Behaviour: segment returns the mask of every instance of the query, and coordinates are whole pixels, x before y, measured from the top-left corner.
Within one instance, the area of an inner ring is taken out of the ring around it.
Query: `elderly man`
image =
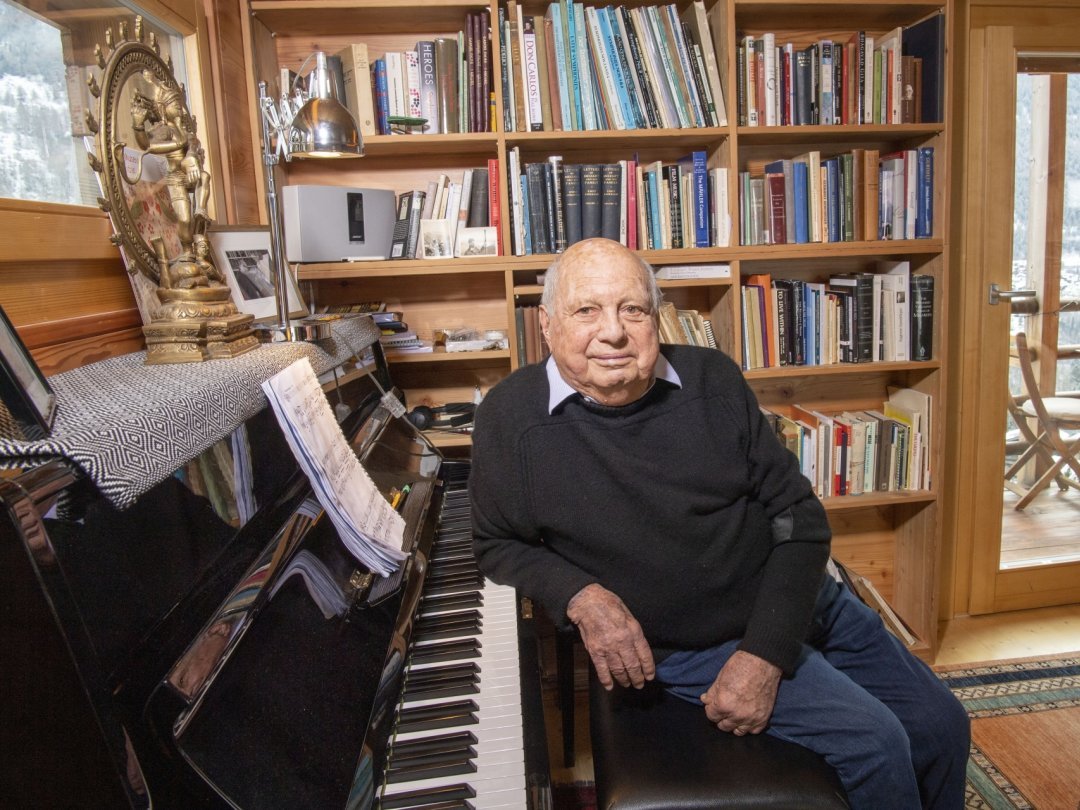
[[[520,369],[490,391],[476,414],[471,483],[476,555],[484,572],[497,582],[514,585],[539,601],[557,622],[576,624],[602,684],[640,687],[654,677],[677,696],[699,703],[720,732],[739,735],[765,732],[815,750],[835,767],[855,808],[960,808],[963,798],[969,731],[965,711],[932,673],[886,632],[879,618],[825,574],[831,536],[826,515],[794,460],[770,431],[737,366],[720,351],[658,344],[659,293],[650,267],[618,243],[594,238],[572,246],[548,269],[539,318],[552,353],[547,362]]]

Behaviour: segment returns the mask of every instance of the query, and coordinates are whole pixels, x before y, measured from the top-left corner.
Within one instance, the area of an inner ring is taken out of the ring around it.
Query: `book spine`
[[[346,100],[346,105],[355,118],[362,135],[374,135],[377,131],[377,119],[372,91],[372,73],[366,43],[355,43],[342,50],[339,54],[342,60]]]
[[[552,40],[558,88],[559,104],[562,131],[570,131],[575,130],[573,110],[573,88],[569,73],[570,69],[567,59],[568,51],[567,33],[565,29],[564,3],[553,2],[549,8],[552,26]]]
[[[465,225],[469,227],[486,227],[490,225],[489,214],[489,184],[488,169],[484,168],[471,169],[471,178],[469,191],[468,214]],[[463,197],[465,191],[463,186]]]
[[[718,126],[718,119],[709,84],[706,78],[704,61],[700,46],[694,40],[690,27],[686,22],[681,22],[681,30],[691,69],[692,78],[698,95],[699,104],[702,110],[704,122],[703,126]]]
[[[601,171],[601,236],[616,241],[620,240],[620,211],[622,196],[621,180],[622,174],[618,163],[602,164]]]
[[[457,89],[458,83],[458,49],[457,42],[448,38],[435,39],[436,71],[438,92],[437,96],[441,133],[456,133],[460,131],[458,97]]]
[[[495,228],[497,243],[497,255],[505,255],[502,225],[501,202],[499,194],[499,162],[497,158],[489,158],[487,162],[488,192],[488,217],[489,225]]]
[[[385,59],[377,59],[374,64],[376,96],[378,115],[377,119],[379,134],[390,134],[389,113],[389,94]]]
[[[498,8],[499,44],[500,79],[503,107],[503,132],[513,132],[515,128],[514,113],[514,96],[512,80],[512,65],[510,45],[509,24],[506,18],[506,10],[504,5],[500,4]]]
[[[543,131],[543,116],[539,69],[534,19],[532,15],[522,15],[523,28],[521,36],[521,43],[526,95],[526,107],[529,130],[534,131]]]
[[[527,194],[529,209],[529,221],[532,245],[534,254],[546,254],[551,252],[547,241],[547,213],[545,209],[545,187],[544,164],[536,163],[526,164]]]
[[[526,174],[522,174],[519,179],[520,192],[521,196],[522,215],[521,217],[523,232],[522,242],[523,246],[523,255],[529,255],[534,253],[532,237],[532,217],[528,178]]]
[[[494,122],[496,113],[493,92],[491,23],[490,10],[486,9],[479,14],[481,88],[482,112],[481,131],[486,132],[495,131]]]
[[[934,276],[913,273],[910,280],[911,293],[910,312],[910,359],[916,361],[930,361],[933,356],[934,308]]]
[[[544,112],[550,114],[550,129],[556,131],[564,131],[562,108],[562,103],[560,98],[561,84],[559,77],[557,60],[558,50],[555,40],[554,21],[557,17],[557,7],[553,18],[551,6],[544,17],[542,26],[544,47],[542,53],[542,57],[544,65],[542,90],[546,91],[548,105]],[[549,122],[545,117],[545,127]]]
[[[560,0],[560,11],[563,21],[566,39],[566,62],[568,67],[569,91],[570,96],[572,125],[570,129],[577,131],[584,129],[582,106],[582,98],[576,20],[573,4],[570,0]]]
[[[644,99],[637,82],[636,74],[630,65],[631,59],[627,52],[629,47],[621,21],[621,15],[615,8],[607,7],[601,16],[607,18],[607,24],[611,34],[611,40],[622,88],[626,96],[626,108],[632,117],[627,122],[634,122],[627,128],[645,128],[649,126],[645,110]]]
[[[580,99],[582,119],[582,129],[593,131],[601,128],[597,122],[594,95],[594,75],[591,65],[588,32],[585,21],[585,11],[581,3],[571,3],[571,7],[574,17],[574,34],[576,49],[576,61],[578,72],[578,78],[577,91],[580,95]]]
[[[414,50],[404,52],[404,58],[407,80],[407,97],[408,101],[407,110],[410,117],[422,117],[421,94],[421,82],[419,56],[418,52]]]
[[[438,114],[438,98],[434,41],[420,41],[415,44],[419,61],[420,87],[420,115],[428,120],[423,128],[423,132],[437,133],[441,130]]]
[[[917,154],[917,197],[918,201],[914,237],[919,238],[931,238],[933,228],[934,170],[934,147],[919,147]]]
[[[583,164],[581,168],[581,196],[582,240],[602,236],[602,224],[601,209],[602,187],[601,168],[600,164]]]
[[[574,244],[582,239],[582,191],[581,186],[582,180],[581,165],[575,164],[564,164],[562,168],[563,184],[563,204],[564,224],[567,246]]]
[[[563,160],[561,156],[549,156],[548,161],[551,172],[551,183],[549,188],[554,219],[554,239],[553,252],[560,253],[564,251],[568,245],[566,224],[564,192],[564,173]]]
[[[660,128],[662,124],[658,114],[657,106],[649,82],[649,77],[646,59],[633,22],[631,11],[624,6],[620,6],[618,10],[620,27],[629,52],[629,57],[636,87],[641,101],[646,121],[645,126],[652,128]]]

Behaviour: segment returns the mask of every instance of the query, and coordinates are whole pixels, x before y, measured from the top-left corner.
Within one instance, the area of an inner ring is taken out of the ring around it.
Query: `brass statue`
[[[108,59],[97,49],[98,62],[103,70],[101,86],[91,81],[90,90],[100,98],[100,121],[88,120],[89,127],[97,136],[97,157],[90,155],[91,166],[99,173],[106,196],[98,201],[109,214],[115,230],[113,241],[121,247],[130,273],[141,273],[157,286],[149,324],[144,326],[148,364],[190,362],[236,356],[259,345],[251,327],[252,315],[238,313],[223,275],[215,265],[206,231],[211,223],[208,211],[211,177],[205,166],[205,154],[196,134],[196,123],[186,105],[184,89],[175,80],[170,65],[161,59],[153,35],[149,45],[143,44],[141,18],[136,18],[135,39],[128,39],[125,25],[121,24],[117,43],[107,30]],[[163,222],[146,221],[136,214],[148,207],[136,190],[145,183],[144,172],[148,160],[164,162],[161,180],[169,201]],[[156,226],[158,233],[145,233]],[[135,162],[130,172],[127,161]]]

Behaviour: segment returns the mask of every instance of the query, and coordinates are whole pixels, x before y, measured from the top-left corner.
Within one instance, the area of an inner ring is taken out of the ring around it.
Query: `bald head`
[[[548,268],[540,311],[541,326],[560,374],[567,383],[584,395],[606,405],[623,405],[640,398],[650,387],[659,350],[657,324],[660,296],[650,266],[619,243],[604,239],[591,239],[574,244]]]

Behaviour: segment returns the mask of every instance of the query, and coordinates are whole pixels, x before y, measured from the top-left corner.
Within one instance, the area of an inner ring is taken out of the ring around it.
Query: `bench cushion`
[[[847,808],[846,795],[832,768],[818,755],[801,746],[763,734],[740,737],[720,732],[705,716],[703,709],[674,697],[652,683],[641,691],[617,687],[607,693],[593,676],[590,685],[590,726],[599,810],[689,810],[725,808],[777,808],[806,810]]]

